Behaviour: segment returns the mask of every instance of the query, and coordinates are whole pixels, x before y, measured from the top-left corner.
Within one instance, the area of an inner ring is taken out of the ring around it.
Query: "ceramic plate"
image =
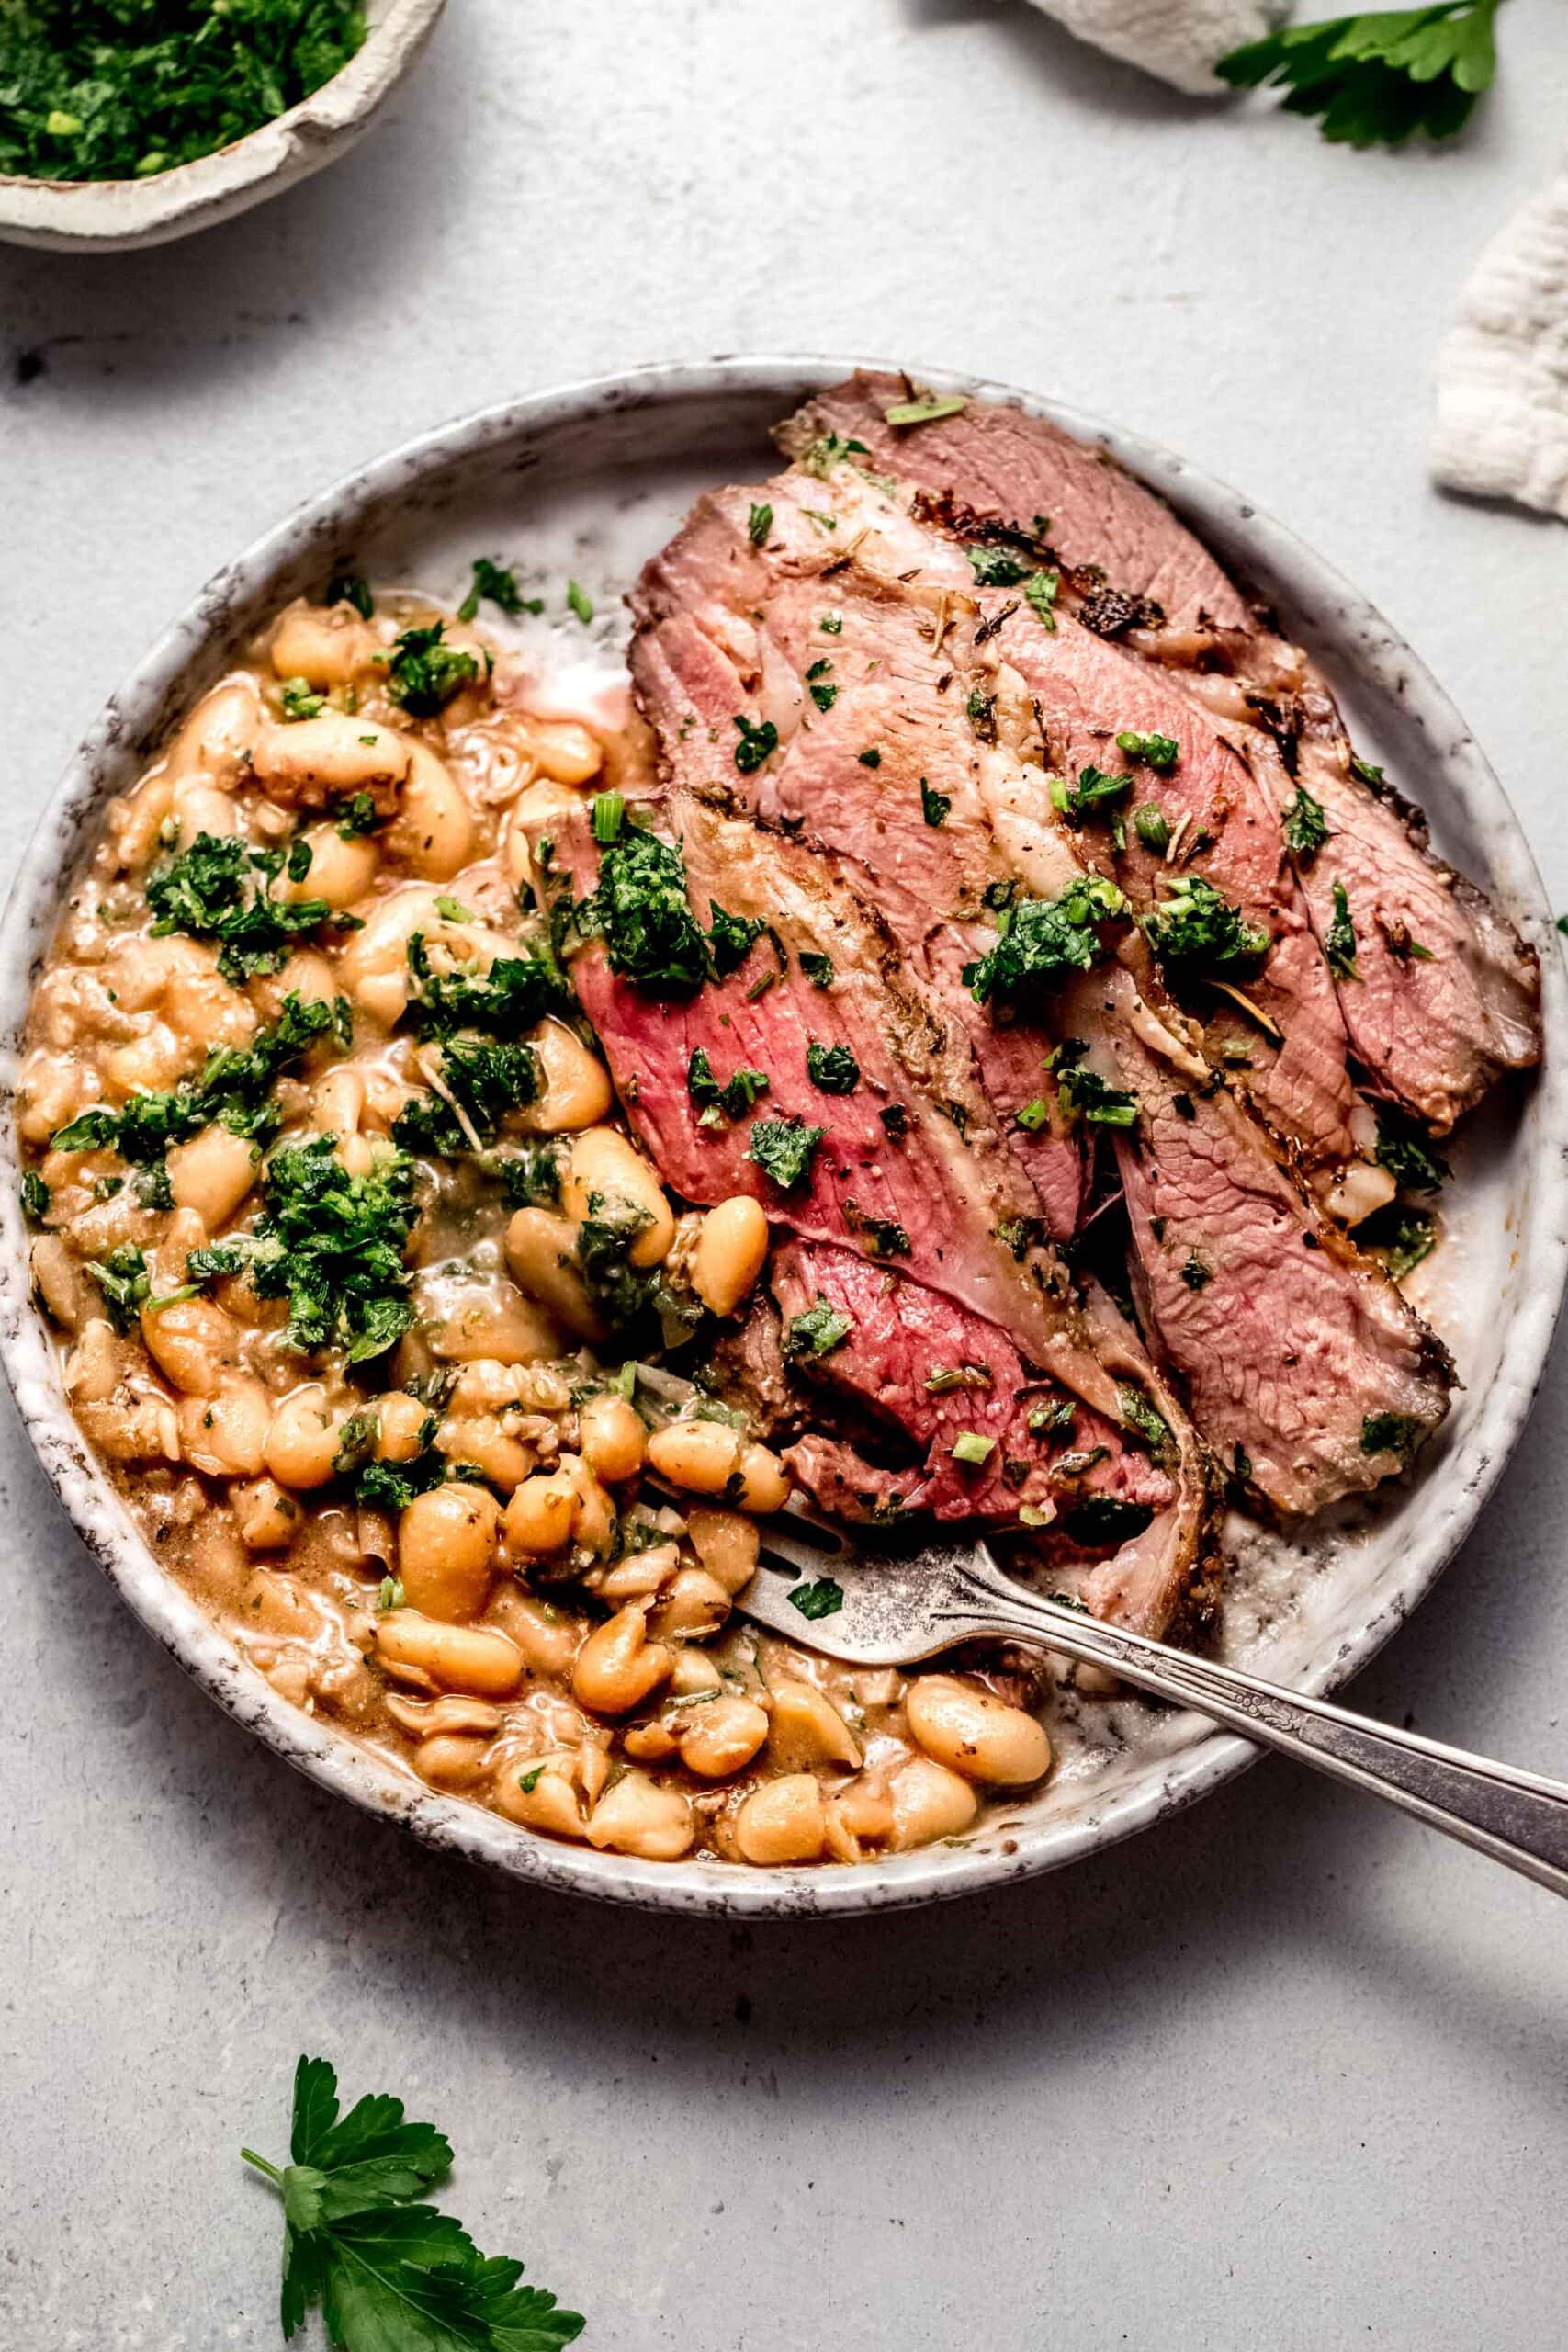
[[[1524,1426],[1558,1314],[1568,1255],[1564,973],[1531,854],[1489,764],[1442,691],[1380,616],[1286,529],[1158,447],[1028,394],[935,373],[935,389],[1013,400],[1104,445],[1163,494],[1314,650],[1341,695],[1359,745],[1424,804],[1439,850],[1477,880],[1541,954],[1547,1059],[1532,1081],[1503,1086],[1462,1136],[1446,1203],[1449,1238],[1411,1287],[1456,1354],[1464,1388],[1411,1484],[1343,1510],[1289,1541],[1235,1522],[1224,1655],[1312,1691],[1332,1688],[1369,1658],[1428,1589],[1472,1526]],[[611,667],[625,628],[620,594],[704,486],[772,469],[767,427],[853,363],[751,359],[654,368],[533,398],[462,421],[377,462],[315,500],[216,577],[106,709],[51,803],[16,883],[0,956],[0,1017],[12,1068],[28,995],[73,875],[92,847],[106,801],[130,784],[159,739],[273,612],[350,552],[373,577],[415,583],[455,604],[477,552],[511,560],[558,616],[567,577],[581,582],[596,605],[591,630],[566,617],[528,624],[543,658]],[[970,1838],[859,1868],[750,1870],[701,1858],[662,1866],[545,1840],[428,1788],[278,1697],[164,1574],[76,1431],[28,1281],[15,1135],[8,1121],[0,1151],[0,1352],[34,1446],[85,1542],[133,1610],[209,1692],[281,1756],[328,1787],[442,1845],[545,1886],[652,1906],[762,1915],[863,1910],[937,1900],[1058,1867],[1153,1822],[1238,1772],[1254,1752],[1239,1739],[1131,1698],[1066,1715],[1058,1771],[1037,1794],[990,1813]]]

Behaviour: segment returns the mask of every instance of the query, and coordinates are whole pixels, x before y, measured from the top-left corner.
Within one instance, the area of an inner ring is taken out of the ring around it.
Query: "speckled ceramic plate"
[[[1465,1385],[1411,1485],[1350,1508],[1289,1541],[1236,1524],[1225,1654],[1303,1690],[1330,1689],[1367,1660],[1426,1592],[1473,1524],[1526,1421],[1558,1313],[1568,1254],[1568,1080],[1563,968],[1531,855],[1495,775],[1445,695],[1384,621],[1287,530],[1159,448],[1024,393],[935,374],[936,389],[1014,399],[1105,445],[1168,498],[1314,650],[1344,698],[1359,745],[1424,804],[1441,851],[1479,881],[1541,954],[1548,1058],[1531,1082],[1502,1088],[1463,1135],[1447,1202],[1450,1239],[1418,1272],[1417,1300],[1453,1348]],[[13,1064],[28,997],[71,877],[93,842],[106,801],[130,784],[156,741],[271,613],[352,550],[373,575],[412,581],[456,602],[479,551],[516,562],[558,615],[568,575],[589,589],[598,615],[586,636],[576,621],[530,623],[543,659],[612,664],[624,627],[620,592],[702,487],[768,468],[767,426],[853,363],[731,360],[658,368],[536,397],[459,423],[374,464],[318,498],[223,571],[159,643],[97,722],[48,810],[17,881],[5,930],[0,974],[6,1048]],[[970,1838],[857,1869],[753,1871],[699,1858],[665,1867],[539,1839],[479,1809],[440,1795],[279,1698],[164,1574],[76,1431],[28,1281],[14,1129],[6,1121],[0,1173],[0,1352],[38,1453],[87,1546],[138,1615],[212,1696],[281,1756],[325,1785],[441,1845],[546,1886],[653,1906],[763,1915],[861,1910],[936,1900],[1061,1866],[1187,1804],[1242,1769],[1253,1751],[1193,1717],[1122,1700],[1063,1723],[1059,1770],[1039,1793],[991,1813]]]

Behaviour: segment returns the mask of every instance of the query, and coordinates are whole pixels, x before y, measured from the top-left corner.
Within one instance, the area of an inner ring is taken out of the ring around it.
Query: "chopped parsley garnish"
[[[1437,1221],[1431,1212],[1393,1201],[1359,1226],[1356,1238],[1359,1245],[1381,1258],[1393,1280],[1401,1280],[1431,1253],[1438,1237]]]
[[[993,744],[997,741],[995,713],[996,696],[986,695],[978,684],[971,688],[965,703],[965,714],[977,739],[985,743]]]
[[[479,677],[479,662],[472,652],[445,643],[445,622],[437,621],[428,626],[411,628],[397,637],[389,664],[387,683],[390,698],[413,718],[437,717],[457,694]]]
[[[891,1219],[863,1215],[852,1201],[844,1204],[845,1223],[868,1255],[878,1258],[911,1255],[912,1246],[908,1233],[902,1224]]]
[[[858,755],[859,763],[870,769],[879,768],[881,762],[881,753],[879,748],[872,747],[862,751]]]
[[[831,662],[824,657],[810,664],[807,671],[806,677],[813,703],[819,711],[826,713],[831,709],[838,696],[839,688],[830,679]]]
[[[1087,1548],[1119,1547],[1145,1531],[1155,1516],[1151,1506],[1128,1502],[1117,1497],[1098,1492],[1084,1496],[1063,1513],[1060,1524],[1074,1542]]]
[[[1373,1156],[1402,1189],[1428,1194],[1437,1193],[1451,1172],[1450,1165],[1434,1147],[1423,1127],[1410,1115],[1391,1103],[1379,1103],[1375,1106],[1378,1137]]]
[[[977,585],[1002,587],[1015,585],[1025,579],[1029,566],[1010,551],[999,547],[972,547],[964,550]]]
[[[304,677],[294,677],[282,682],[279,689],[281,711],[284,720],[290,722],[301,721],[316,717],[327,705],[327,695],[311,688]]]
[[[1237,907],[1224,893],[1202,876],[1183,873],[1174,879],[1167,900],[1139,920],[1153,949],[1163,963],[1189,975],[1224,971],[1264,956],[1271,944],[1267,929],[1246,922]]]
[[[721,979],[740,967],[755,942],[768,927],[761,919],[737,916],[727,911],[715,901],[710,900],[711,925],[706,936],[714,971]]]
[[[843,625],[841,616],[835,613],[829,613],[823,616],[818,623],[819,632],[836,637],[841,634]]]
[[[978,1467],[987,1463],[996,1447],[997,1440],[974,1431],[963,1430],[955,1436],[949,1450],[952,1458],[963,1464]]]
[[[1077,786],[1069,786],[1062,777],[1053,777],[1050,788],[1053,804],[1075,828],[1121,799],[1130,790],[1133,779],[1126,773],[1106,773],[1091,765],[1080,769]]]
[[[457,611],[457,619],[466,624],[475,620],[481,601],[489,601],[509,616],[518,616],[525,607],[515,571],[481,556],[472,562],[472,585]]]
[[[367,26],[361,0],[256,0],[225,9],[197,0],[23,0],[0,9],[0,173],[51,181],[145,179],[225,148],[305,100],[349,62],[365,41]]]
[[[128,1161],[160,1162],[171,1144],[185,1140],[216,1120],[240,1136],[261,1139],[276,1129],[276,1114],[267,1097],[278,1076],[330,1031],[346,1043],[346,1005],[342,999],[334,1005],[289,994],[275,1028],[261,1033],[249,1048],[220,1048],[210,1054],[199,1077],[166,1092],[137,1092],[118,1112],[100,1107],[86,1111],[52,1136],[51,1148],[71,1151],[115,1148]]]
[[[783,1344],[786,1357],[793,1360],[807,1357],[820,1358],[839,1347],[849,1338],[853,1327],[850,1317],[832,1307],[828,1300],[818,1293],[814,1306],[793,1317],[784,1329]]]
[[[339,837],[346,841],[370,834],[387,820],[378,809],[372,795],[367,791],[359,791],[334,804],[332,811]]]
[[[1126,902],[1119,888],[1100,876],[1086,875],[1076,879],[1058,899],[1023,898],[1005,907],[1000,914],[997,944],[985,957],[964,967],[962,978],[978,1002],[1018,998],[1048,988],[1072,972],[1089,970],[1103,952],[1096,925],[1122,913]]]
[[[1018,1125],[1028,1133],[1037,1133],[1048,1124],[1050,1116],[1049,1105],[1043,1097],[1034,1097],[1019,1108],[1015,1115]]]
[[[798,1586],[785,1597],[807,1621],[817,1621],[838,1612],[843,1608],[845,1597],[841,1585],[835,1578],[825,1577]]]
[[[764,545],[772,529],[773,519],[773,510],[771,503],[753,503],[749,507],[748,536],[751,545],[759,548]]]
[[[830,431],[817,437],[796,460],[801,469],[818,479],[826,480],[832,466],[847,458],[870,455],[866,445],[855,438],[845,438]]]
[[[1384,771],[1382,767],[1368,762],[1357,755],[1352,755],[1349,763],[1352,775],[1360,781],[1374,788],[1382,785],[1384,778]]]
[[[379,1154],[366,1175],[349,1175],[336,1157],[336,1138],[325,1135],[276,1150],[267,1163],[264,1182],[264,1209],[252,1233],[189,1253],[186,1271],[195,1281],[248,1271],[258,1295],[289,1299],[288,1346],[303,1353],[341,1347],[350,1363],[369,1361],[384,1353],[414,1319],[402,1253],[417,1216],[413,1162],[399,1149]]]
[[[456,2218],[417,2199],[449,2173],[453,2149],[429,2123],[406,2121],[400,2099],[367,2095],[341,2116],[335,2072],[324,2060],[300,2057],[295,2074],[289,2164],[279,2168],[246,2147],[241,2156],[276,2187],[283,2198],[284,2236],[281,2322],[285,2337],[299,2335],[312,2307],[321,2305],[327,2338],[343,2352],[559,2352],[581,2335],[584,2322],[541,2288],[520,2285],[524,2267],[514,2259],[485,2257]]]
[[[748,1068],[738,1069],[728,1080],[721,1084],[713,1070],[707,1052],[699,1046],[691,1053],[688,1068],[687,1084],[690,1096],[702,1109],[701,1125],[716,1127],[726,1121],[739,1120],[769,1088],[770,1080],[766,1072]]]
[[[1332,888],[1333,918],[1324,936],[1324,954],[1332,972],[1339,978],[1359,979],[1357,965],[1357,937],[1345,885],[1337,879]]]
[[[1190,1253],[1179,1270],[1181,1280],[1190,1290],[1197,1292],[1204,1288],[1213,1278],[1213,1270],[1206,1265],[1194,1254]]]
[[[1299,857],[1309,860],[1331,836],[1322,806],[1298,783],[1293,802],[1284,817],[1284,835],[1288,847]]]
[[[1132,820],[1134,831],[1140,842],[1154,854],[1163,857],[1169,846],[1170,828],[1163,810],[1155,802],[1145,802],[1134,810]]]
[[[842,1044],[826,1047],[813,1041],[807,1045],[806,1060],[808,1081],[819,1091],[832,1095],[847,1095],[853,1092],[861,1078],[860,1066],[852,1051]]]
[[[951,808],[951,797],[940,794],[931,787],[927,778],[923,776],[919,779],[923,821],[931,828],[939,828],[942,825]]]
[[[406,1017],[420,1035],[446,1039],[464,1030],[479,1029],[492,1036],[516,1039],[536,1026],[545,1014],[564,1005],[567,991],[558,967],[552,957],[525,954],[496,958],[484,972],[477,968],[439,974],[433,970],[423,934],[415,933],[406,949],[411,988]]]
[[[1392,1453],[1406,1462],[1410,1459],[1423,1432],[1423,1425],[1418,1419],[1392,1412],[1364,1416],[1359,1448],[1366,1456]]]
[[[645,1274],[630,1265],[630,1250],[652,1222],[650,1212],[623,1196],[592,1192],[588,1198],[589,1214],[577,1229],[577,1261],[591,1297],[616,1328],[635,1323],[652,1308],[659,1287],[658,1273]]]
[[[1058,1066],[1058,1100],[1066,1114],[1085,1124],[1125,1130],[1135,1126],[1141,1108],[1137,1095],[1111,1085],[1080,1061]]]
[[[333,912],[326,899],[281,900],[269,896],[266,886],[284,869],[283,851],[256,851],[239,836],[217,837],[202,832],[189,849],[172,857],[149,876],[145,893],[153,916],[152,935],[162,938],[176,932],[220,942],[218,967],[222,977],[237,988],[255,975],[281,969],[298,936],[320,927]]]
[[[779,740],[775,725],[769,719],[754,724],[743,715],[736,714],[733,722],[739,731],[739,739],[734,750],[734,761],[737,770],[744,775],[755,774],[777,747]]]
[[[1168,1425],[1155,1408],[1143,1390],[1133,1384],[1122,1384],[1118,1392],[1124,1429],[1133,1440],[1156,1458],[1163,1458],[1170,1450],[1170,1432]]]
[[[1142,733],[1129,730],[1117,733],[1116,745],[1129,760],[1139,762],[1158,773],[1169,773],[1176,765],[1179,757],[1179,745],[1177,741],[1158,733]]]
[[[885,421],[890,427],[904,428],[941,420],[962,413],[967,406],[966,396],[944,395],[924,392],[905,401],[896,403],[883,410]]]
[[[562,1148],[549,1141],[525,1143],[504,1153],[493,1154],[484,1164],[486,1172],[501,1182],[508,1206],[550,1204],[559,1199]]]
[[[372,593],[367,582],[362,575],[351,570],[340,568],[331,575],[325,593],[325,601],[330,605],[341,602],[349,604],[366,621],[374,616],[375,607]]]
[[[806,1181],[818,1148],[827,1136],[824,1127],[808,1126],[796,1117],[757,1121],[752,1125],[746,1156],[766,1174],[782,1193],[791,1193]]]
[[[814,989],[825,990],[830,987],[834,978],[834,965],[830,956],[815,951],[798,951],[797,959],[801,969]]]
[[[617,790],[596,795],[592,805],[591,823],[594,841],[602,846],[609,846],[619,839],[623,824],[625,807],[624,795]]]
[[[603,852],[596,890],[575,910],[579,926],[585,933],[603,937],[611,970],[657,995],[677,998],[694,996],[711,975],[708,944],[688,905],[684,860],[680,847],[663,842],[650,831],[633,828]]]
[[[116,1332],[124,1337],[135,1325],[141,1306],[149,1296],[150,1283],[143,1250],[131,1245],[121,1245],[108,1253],[104,1260],[87,1261],[85,1271],[93,1277],[102,1295],[106,1313]]]
[[[1056,571],[1041,569],[1034,571],[1025,584],[1024,592],[1026,600],[1045,629],[1053,634],[1056,628],[1056,620],[1054,609],[1060,585],[1060,575]]]
[[[48,1214],[51,1201],[51,1193],[49,1186],[36,1170],[27,1170],[21,1178],[21,1198],[25,1213],[35,1221],[41,1223]]]
[[[580,623],[584,626],[591,624],[594,616],[594,605],[576,579],[569,579],[566,598],[569,608]]]
[[[392,1122],[393,1139],[404,1151],[449,1158],[491,1145],[507,1114],[536,1100],[538,1091],[538,1062],[528,1044],[456,1035],[442,1042],[438,1089],[414,1096]]]

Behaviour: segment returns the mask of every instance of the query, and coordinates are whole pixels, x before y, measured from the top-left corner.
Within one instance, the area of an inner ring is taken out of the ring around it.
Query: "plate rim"
[[[49,1340],[30,1291],[26,1228],[13,1181],[0,1185],[0,1357],[29,1442],[75,1530],[128,1606],[209,1696],[296,1769],[367,1812],[396,1819],[426,1843],[499,1868],[532,1885],[645,1907],[748,1918],[856,1914],[949,1900],[1064,1867],[1192,1804],[1255,1761],[1258,1751],[1232,1733],[1198,1735],[1140,1783],[1067,1821],[1021,1829],[995,1849],[944,1844],[851,1869],[798,1866],[769,1871],[698,1857],[657,1864],[538,1838],[473,1804],[437,1793],[282,1698],[197,1609],[135,1529],[53,1385]],[[1568,1076],[1555,1046],[1568,1032],[1568,973],[1554,948],[1549,903],[1521,825],[1487,759],[1433,673],[1379,611],[1287,525],[1156,441],[1026,390],[958,370],[909,370],[936,391],[1013,401],[1106,449],[1205,531],[1242,537],[1271,571],[1297,580],[1364,633],[1357,668],[1377,693],[1395,696],[1428,732],[1461,810],[1485,822],[1491,863],[1507,883],[1510,911],[1540,954],[1545,1056],[1529,1105],[1538,1133],[1519,1248],[1532,1247],[1532,1281],[1513,1310],[1495,1375],[1449,1477],[1455,1489],[1440,1522],[1416,1535],[1399,1575],[1384,1581],[1370,1615],[1292,1685],[1314,1692],[1335,1688],[1365,1665],[1427,1593],[1470,1532],[1523,1431],[1544,1371],[1568,1276]],[[614,411],[767,395],[780,412],[862,367],[905,372],[896,362],[761,354],[659,362],[551,387],[451,419],[340,475],[225,564],[159,637],[106,705],[46,804],[18,866],[0,925],[0,1022],[8,1039],[17,1035],[41,955],[59,918],[62,881],[109,796],[99,763],[167,725],[206,649],[241,599],[259,598],[307,547],[354,535],[399,491],[519,435],[584,424]],[[14,1180],[18,1168],[12,1090],[13,1112],[0,1138],[0,1166]]]

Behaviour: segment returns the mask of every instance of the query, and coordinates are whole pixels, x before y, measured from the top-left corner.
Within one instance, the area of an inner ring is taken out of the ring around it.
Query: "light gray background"
[[[61,1519],[6,1407],[0,1445],[5,1524],[0,1790],[0,2340],[9,2352],[192,2352],[272,2346],[278,2215],[234,2158],[240,2138],[278,2154],[295,2053],[332,2054],[349,2089],[395,2087],[456,2139],[455,2211],[589,2315],[596,2352],[995,2349],[1530,2351],[1563,2341],[1564,1913],[1552,1898],[1361,1802],[1270,1762],[1198,1811],[1084,1868],[992,1900],[874,1922],[738,1929],[548,1901],[428,1854],[297,1780],[217,1714],[110,1597]],[[1438,498],[1422,450],[1433,345],[1479,245],[1551,164],[1568,93],[1562,0],[1515,0],[1503,15],[1503,85],[1460,152],[1358,158],[1257,108],[1214,113],[1091,55],[1013,1],[455,0],[423,69],[358,153],[299,192],[185,245],[90,263],[0,251],[0,854],[8,865],[99,701],[219,562],[351,463],[465,408],[636,359],[762,348],[872,350],[1028,382],[1168,441],[1292,522],[1382,605],[1450,685],[1521,808],[1558,903],[1568,905],[1562,528]],[[1568,1773],[1561,1694],[1568,1641],[1568,1384],[1561,1352],[1521,1455],[1478,1537],[1355,1695],[1426,1730]]]

